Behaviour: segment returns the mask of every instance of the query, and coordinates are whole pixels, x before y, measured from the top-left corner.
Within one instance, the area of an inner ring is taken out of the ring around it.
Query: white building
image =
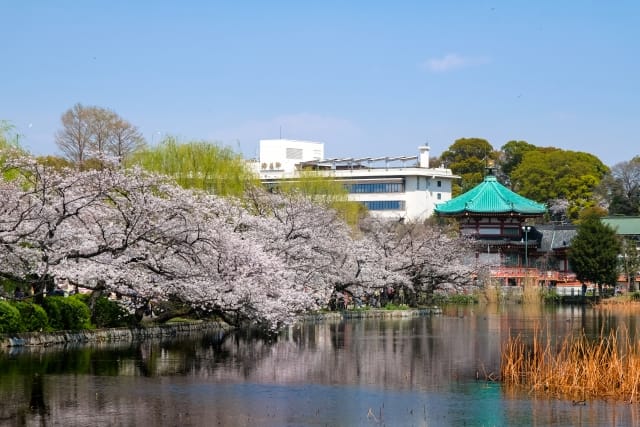
[[[418,147],[419,154],[415,156],[387,157],[337,158],[324,159],[324,144],[319,142],[289,140],[285,139],[260,140],[259,151],[259,161],[254,165],[263,183],[276,183],[280,180],[296,178],[300,170],[315,170],[344,184],[348,190],[350,200],[360,202],[365,205],[372,215],[395,219],[422,220],[432,215],[436,204],[450,200],[453,180],[457,178],[448,168],[429,168],[429,146]]]

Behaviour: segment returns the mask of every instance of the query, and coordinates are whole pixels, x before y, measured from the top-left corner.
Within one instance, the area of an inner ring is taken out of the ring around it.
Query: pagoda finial
[[[494,175],[495,161],[492,159],[487,159],[486,164],[486,168],[485,166],[486,172],[486,176],[492,176]]]

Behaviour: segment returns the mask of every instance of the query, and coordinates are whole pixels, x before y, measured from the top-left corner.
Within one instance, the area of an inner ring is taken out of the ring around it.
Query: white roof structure
[[[255,165],[262,181],[268,184],[276,184],[280,180],[296,179],[302,170],[312,170],[343,183],[349,192],[349,200],[360,202],[367,207],[372,215],[389,218],[411,220],[422,220],[432,215],[436,204],[450,200],[452,183],[457,178],[448,168],[429,168],[429,146],[418,147],[419,154],[411,156],[361,157],[347,158],[324,158],[324,144],[317,142],[279,139],[281,140],[261,140],[259,162]]]

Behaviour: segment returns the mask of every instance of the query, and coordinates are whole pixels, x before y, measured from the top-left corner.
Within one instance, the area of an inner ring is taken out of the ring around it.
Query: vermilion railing
[[[491,277],[498,277],[510,278],[523,277],[536,277],[540,280],[558,281],[571,282],[576,280],[576,277],[574,273],[567,273],[556,271],[542,271],[536,268],[512,267],[499,267],[491,269]]]

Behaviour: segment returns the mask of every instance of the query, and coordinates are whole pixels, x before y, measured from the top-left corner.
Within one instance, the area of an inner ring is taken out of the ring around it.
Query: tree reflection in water
[[[544,425],[606,425],[613,417],[622,422],[639,418],[635,407],[592,401],[585,407],[574,407],[570,402],[537,400],[527,395],[505,395],[499,383],[484,380],[488,373],[499,372],[501,345],[511,333],[532,334],[533,328],[541,328],[559,338],[571,333],[628,323],[630,318],[591,309],[534,309],[521,307],[456,308],[439,316],[411,318],[308,322],[289,327],[276,337],[263,337],[249,331],[226,335],[212,334],[130,344],[100,344],[62,348],[26,348],[14,353],[0,353],[0,421],[21,425],[43,424],[90,425],[124,424],[129,425],[350,425],[506,425],[514,423]]]

